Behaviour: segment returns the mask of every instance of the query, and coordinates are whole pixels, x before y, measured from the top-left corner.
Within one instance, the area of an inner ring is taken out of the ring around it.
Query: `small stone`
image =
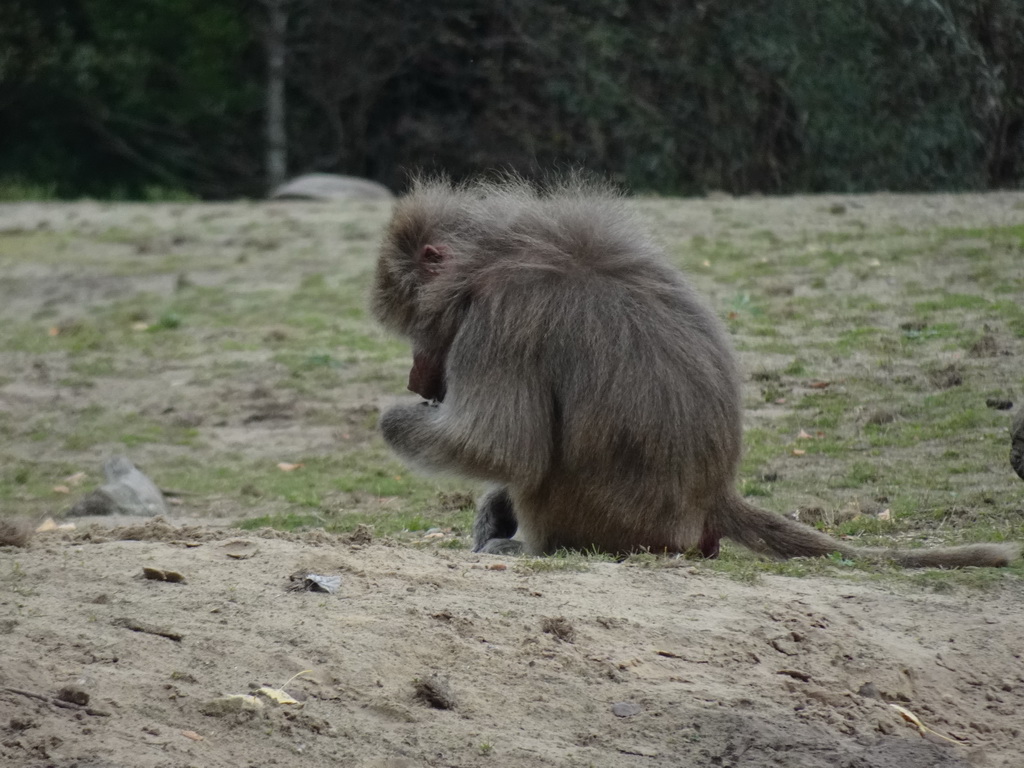
[[[634,716],[642,712],[642,708],[637,703],[628,701],[624,702],[617,702],[612,705],[611,710],[614,715],[622,718]]]
[[[165,581],[172,583],[185,583],[185,577],[179,572],[149,567],[143,567],[143,577],[149,580]]]
[[[858,695],[867,698],[882,700],[883,698],[880,692],[874,683],[869,681],[863,684],[857,691]]]
[[[213,717],[222,717],[233,713],[262,710],[264,706],[263,702],[255,696],[239,694],[234,694],[209,700],[200,706],[200,712],[205,715]]]
[[[79,686],[75,685],[69,685],[61,688],[57,693],[57,698],[63,701],[83,706],[89,705],[90,697],[89,693]]]
[[[635,755],[645,757],[656,757],[660,754],[658,750],[653,748],[641,745],[633,745],[635,746],[622,747],[618,750],[624,754]]]
[[[812,679],[812,675],[810,673],[796,669],[782,669],[777,672],[777,674],[787,676],[804,682],[808,682]]]

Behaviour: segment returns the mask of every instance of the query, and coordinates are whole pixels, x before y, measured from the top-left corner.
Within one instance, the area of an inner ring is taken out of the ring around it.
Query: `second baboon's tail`
[[[721,535],[755,551],[783,558],[825,556],[836,552],[846,557],[889,561],[904,567],[935,567],[952,568],[972,566],[1005,567],[1020,556],[1020,545],[1013,543],[997,544],[991,543],[927,549],[905,550],[854,547],[789,518],[754,506],[737,497],[732,497],[718,511],[718,529]]]

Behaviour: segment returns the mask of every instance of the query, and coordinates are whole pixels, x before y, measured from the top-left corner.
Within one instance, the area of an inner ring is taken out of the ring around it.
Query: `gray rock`
[[[361,199],[374,200],[390,200],[394,197],[391,191],[383,185],[373,181],[349,176],[321,173],[312,173],[296,177],[275,188],[270,194],[270,199],[283,200],[293,199],[323,201]]]
[[[107,482],[74,505],[68,514],[72,516],[119,514],[147,516],[167,515],[168,509],[161,492],[151,480],[137,469],[126,457],[120,456],[108,460],[104,466]]]
[[[640,705],[634,702],[628,701],[617,702],[612,705],[611,711],[616,716],[622,718],[634,716],[641,713],[642,709]]]
[[[252,712],[262,710],[264,706],[263,702],[253,695],[234,694],[216,698],[205,702],[200,707],[200,712],[206,716],[219,717],[241,712]]]

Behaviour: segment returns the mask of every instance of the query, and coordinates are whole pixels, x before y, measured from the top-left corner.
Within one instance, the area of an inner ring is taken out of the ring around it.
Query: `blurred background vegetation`
[[[400,188],[409,168],[443,168],[456,177],[486,168],[512,167],[528,175],[553,167],[578,165],[609,176],[634,189],[671,193],[986,189],[1024,186],[1024,2],[1020,0],[783,0],[771,1],[596,0],[536,3],[494,0],[5,0],[0,5],[0,193],[3,197],[214,198],[263,195],[268,185],[268,94],[279,71],[288,175],[315,170],[360,175]],[[267,66],[277,52],[284,69]]]

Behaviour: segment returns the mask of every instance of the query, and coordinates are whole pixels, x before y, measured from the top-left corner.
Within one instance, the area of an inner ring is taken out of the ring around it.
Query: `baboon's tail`
[[[928,549],[902,550],[879,548],[860,548],[848,545],[797,521],[757,507],[735,497],[726,501],[718,511],[718,529],[721,535],[755,551],[783,558],[824,556],[835,553],[851,558],[866,558],[893,562],[904,567],[930,567],[953,568],[972,566],[1006,567],[1021,555],[1020,545],[1013,543],[998,544],[992,543]]]

